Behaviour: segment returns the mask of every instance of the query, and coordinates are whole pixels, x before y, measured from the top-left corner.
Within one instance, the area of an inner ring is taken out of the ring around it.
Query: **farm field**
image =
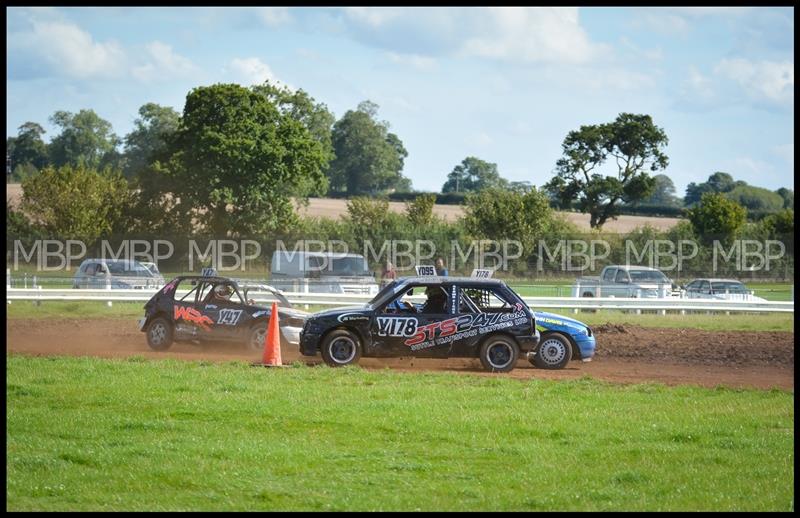
[[[759,510],[793,509],[793,394],[787,392],[609,384],[586,378],[565,382],[463,376],[441,373],[410,373],[305,367],[298,364],[285,369],[254,368],[243,362],[222,363],[74,358],[36,358],[7,356],[7,510]]]
[[[295,203],[295,207],[300,215],[336,219],[347,213],[347,200],[330,198],[310,198],[307,206]],[[608,222],[605,226],[605,230],[613,232],[627,232],[646,223],[660,230],[666,230],[678,223],[678,218],[636,216],[623,215],[616,220]],[[434,214],[450,222],[454,222],[463,215],[463,207],[459,205],[450,205],[436,204],[433,209]],[[558,212],[566,219],[586,231],[590,230],[589,215],[585,214],[568,212]],[[20,184],[7,184],[7,201],[13,208],[18,205],[22,195]],[[401,213],[405,211],[406,204],[402,202],[389,202],[389,209],[394,212]]]

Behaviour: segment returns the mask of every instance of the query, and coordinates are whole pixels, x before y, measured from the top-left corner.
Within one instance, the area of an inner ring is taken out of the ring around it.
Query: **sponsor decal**
[[[242,310],[222,309],[220,312],[220,316],[218,320],[218,324],[227,325],[236,325],[241,317]]]
[[[416,318],[402,318],[380,317],[377,319],[378,325],[378,335],[381,336],[404,337],[409,337],[416,333],[418,323]]]
[[[529,320],[527,315],[523,310],[512,313],[481,313],[473,315],[462,315],[445,320],[424,325],[419,325],[417,318],[399,317],[381,317],[377,319],[379,336],[388,336],[406,338],[403,343],[408,346],[414,351],[444,344],[514,326],[526,324]]]
[[[491,278],[493,273],[493,271],[492,270],[484,269],[473,269],[471,276],[471,277],[480,278]]]
[[[206,331],[210,331],[210,325],[213,324],[213,320],[209,317],[200,313],[199,311],[193,308],[185,306],[174,306],[174,320],[183,320],[194,324]]]
[[[339,316],[337,319],[340,322],[368,321],[370,317],[367,315],[360,313],[347,313]]]

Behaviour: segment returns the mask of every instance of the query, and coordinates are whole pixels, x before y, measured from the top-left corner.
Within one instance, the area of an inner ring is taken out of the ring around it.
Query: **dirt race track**
[[[654,329],[606,324],[595,329],[598,345],[596,356],[590,364],[574,361],[564,370],[552,371],[537,369],[522,358],[511,373],[502,375],[520,379],[572,379],[587,375],[597,379],[621,383],[657,382],[672,385],[688,384],[709,387],[720,386],[794,390],[794,334],[790,332],[714,332],[689,329]],[[80,320],[76,319],[38,320],[13,319],[7,321],[7,352],[35,355],[67,355],[117,358],[137,355],[149,358],[173,358],[190,360],[228,361],[235,360],[256,361],[260,359],[260,353],[235,344],[196,344],[178,343],[165,352],[155,352],[148,348],[144,334],[137,331],[136,321],[129,319]],[[438,371],[497,376],[483,371],[477,359],[417,359],[408,357],[388,359],[361,359],[360,366],[369,369],[389,368],[399,371]],[[282,351],[283,362],[303,361],[309,364],[321,364],[321,357],[304,357],[293,347]]]

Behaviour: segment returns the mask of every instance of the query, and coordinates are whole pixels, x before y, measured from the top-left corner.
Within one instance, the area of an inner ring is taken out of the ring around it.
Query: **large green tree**
[[[735,181],[729,173],[719,171],[710,175],[707,181],[699,183],[692,182],[688,184],[684,198],[684,202],[686,206],[691,206],[699,202],[703,194],[710,193],[724,193],[732,190],[739,185],[747,185],[742,181]]]
[[[661,151],[669,142],[663,129],[655,125],[649,115],[622,113],[611,123],[581,126],[579,130],[569,132],[562,145],[563,156],[557,161],[556,176],[544,186],[547,192],[564,207],[569,207],[576,199],[579,210],[590,213],[590,225],[594,228],[599,228],[609,219],[615,219],[619,213],[620,205],[634,203],[651,195],[655,182],[648,172],[655,172],[668,167],[668,157]],[[612,176],[604,176],[597,171],[612,160],[617,172]]]
[[[335,158],[330,165],[329,173],[331,189],[338,191],[345,191],[349,194],[373,194],[395,190],[409,190],[410,182],[401,174],[407,152],[398,136],[389,132],[389,123],[377,120],[378,105],[369,101],[361,102],[357,109],[349,111],[333,125],[332,138]]]
[[[65,111],[57,111],[50,118],[51,123],[61,128],[61,132],[53,138],[49,145],[49,153],[52,164],[57,167],[65,165],[82,165],[92,168],[98,168],[105,165],[120,166],[120,156],[117,150],[121,140],[113,133],[111,124],[100,117],[91,109],[84,109],[75,114]]]
[[[170,145],[170,159],[154,164],[153,173],[162,180],[157,184],[171,190],[174,211],[196,220],[203,231],[216,237],[271,232],[282,229],[297,219],[291,203],[291,196],[305,197],[313,184],[326,181],[322,171],[327,157],[324,148],[306,126],[288,114],[283,113],[265,96],[236,84],[217,84],[212,86],[195,88],[188,94],[179,128]]]
[[[132,194],[125,180],[118,171],[106,170],[100,172],[82,165],[74,166],[67,165],[59,168],[47,166],[38,174],[23,180],[21,187],[23,192],[20,208],[23,213],[28,215],[43,235],[53,238],[82,240],[88,244],[92,243],[101,237],[125,230],[127,226],[127,211],[132,199]]]
[[[326,159],[322,170],[326,173],[330,162],[334,157],[332,138],[332,127],[335,121],[335,116],[328,109],[324,103],[318,102],[302,89],[292,90],[285,86],[276,84],[266,80],[263,84],[251,87],[253,91],[266,97],[283,114],[291,117],[304,125],[310,133],[320,144]],[[328,182],[317,182],[310,187],[312,193],[318,195],[327,194]]]
[[[737,202],[752,211],[761,211],[776,212],[784,208],[784,198],[777,193],[764,188],[747,185],[740,185],[723,194],[728,198]]]
[[[513,240],[521,242],[524,251],[528,256],[536,250],[536,239],[540,237],[554,224],[554,216],[547,195],[534,187],[526,193],[498,188],[489,188],[468,194],[465,201],[464,223],[467,230],[472,236],[480,239],[503,240]]]
[[[681,201],[676,195],[676,188],[671,178],[664,174],[653,175],[654,183],[654,188],[652,194],[644,199],[640,202],[645,204],[676,207],[680,205]]]
[[[457,192],[469,193],[491,188],[504,189],[509,188],[509,182],[501,177],[500,177],[497,164],[487,162],[479,158],[472,156],[468,156],[461,163],[455,166],[452,172],[448,174],[447,180],[442,188],[442,193]]]
[[[692,224],[697,234],[707,243],[718,240],[727,242],[736,237],[746,222],[747,212],[746,208],[734,201],[729,199],[723,193],[704,193],[698,205],[686,211],[689,220]]]
[[[9,137],[7,140],[7,152],[10,159],[12,168],[29,166],[37,170],[41,169],[48,164],[47,146],[41,136],[46,132],[40,125],[34,122],[27,122],[18,127],[18,133],[16,137]]]
[[[792,209],[793,211],[794,205],[794,197],[793,190],[782,187],[775,191],[779,195],[783,198],[783,208],[788,209]]]
[[[147,103],[138,110],[139,116],[134,122],[134,129],[125,138],[125,163],[124,172],[126,177],[131,178],[141,174],[146,171],[147,167],[167,149],[168,141],[177,131],[180,120],[180,114],[170,107],[161,106],[155,103]]]

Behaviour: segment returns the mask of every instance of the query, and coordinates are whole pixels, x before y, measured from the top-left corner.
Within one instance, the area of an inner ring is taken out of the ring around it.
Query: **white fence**
[[[794,313],[794,302],[754,301],[672,298],[612,298],[536,297],[523,297],[524,301],[535,310],[552,308],[583,309],[609,309],[641,311],[646,310],[654,310],[663,314],[668,311],[774,312],[779,313]],[[40,301],[94,301],[112,303],[117,301],[138,302],[146,302],[158,291],[154,289],[107,289],[91,290],[59,289],[45,289],[40,286],[36,289],[7,288],[7,303],[17,300]],[[367,295],[285,292],[285,296],[293,305],[306,306],[312,305],[339,306],[366,304],[372,297]],[[257,303],[276,300],[265,293],[253,293],[253,300]],[[416,296],[410,298],[424,301],[424,296]],[[178,298],[189,291],[175,294]]]

